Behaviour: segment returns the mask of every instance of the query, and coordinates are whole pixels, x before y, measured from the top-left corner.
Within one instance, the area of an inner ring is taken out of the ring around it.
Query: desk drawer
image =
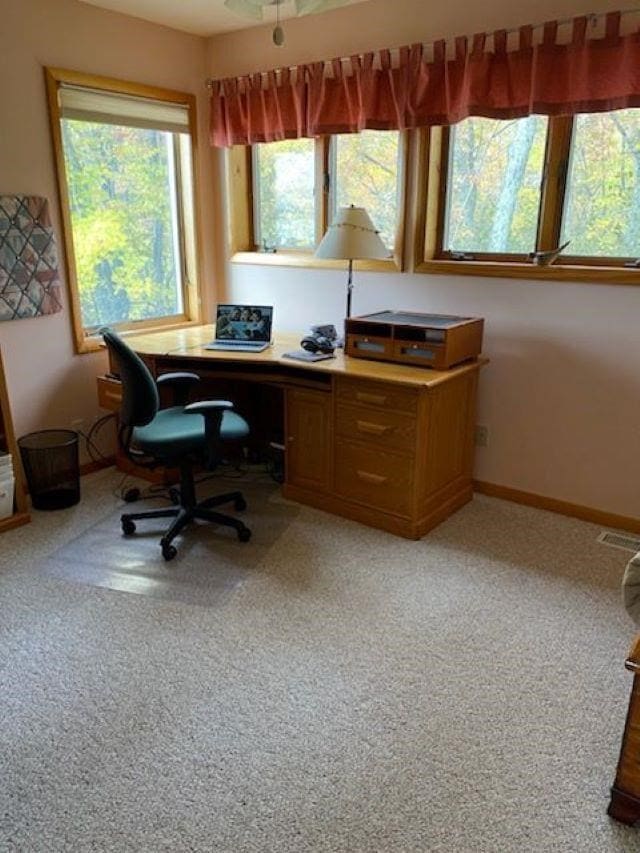
[[[347,439],[356,439],[385,448],[412,451],[415,445],[416,427],[416,420],[414,416],[391,410],[377,410],[368,408],[364,406],[356,406],[338,402],[336,413],[336,430],[339,435]]]
[[[413,458],[382,451],[378,448],[368,448],[342,440],[336,450],[335,487],[337,493],[346,498],[354,500],[371,507],[405,516],[410,516],[413,502]]]
[[[417,411],[418,392],[414,389],[388,383],[381,383],[356,380],[340,377],[337,381],[337,396],[339,401],[365,405],[387,410],[413,413]]]
[[[399,362],[433,368],[443,370],[448,368],[444,346],[426,342],[394,341],[394,358]]]
[[[122,389],[120,381],[106,377],[102,376],[97,378],[98,398],[99,407],[112,411],[119,411],[122,400]]]
[[[352,357],[360,357],[387,361],[392,359],[393,355],[393,343],[390,337],[369,336],[358,334],[347,334],[345,350],[346,354]]]

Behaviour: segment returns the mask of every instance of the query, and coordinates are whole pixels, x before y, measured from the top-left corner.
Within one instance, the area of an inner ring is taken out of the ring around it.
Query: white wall
[[[478,479],[640,519],[640,291],[639,287],[412,274],[356,273],[354,314],[390,308],[478,315],[486,318],[484,353],[492,359],[481,375],[478,422],[489,426],[489,446],[477,450],[475,475]],[[209,42],[209,74],[218,77],[410,42],[528,23],[591,11],[576,0],[514,4],[501,0],[470,7],[460,0],[426,10],[422,0],[374,0],[325,15],[286,22],[286,48],[278,50],[271,45],[268,27],[221,36]],[[312,322],[339,322],[344,315],[345,272],[227,265],[228,299],[275,304],[276,328],[302,333]],[[599,2],[595,9],[619,8],[619,4]]]
[[[197,199],[203,215],[206,317],[217,287],[238,300],[274,302],[277,327],[302,332],[312,322],[341,319],[346,275],[339,272],[225,265],[218,152],[208,155],[206,148],[207,113],[202,83],[205,75],[219,76],[434,38],[620,6],[613,0],[583,7],[582,0],[527,0],[516,5],[505,0],[490,0],[478,7],[456,0],[427,9],[423,0],[374,0],[324,15],[286,22],[286,48],[273,48],[268,28],[256,28],[206,41],[71,0],[3,0],[0,39],[0,192],[41,194],[50,198],[56,231],[60,237],[57,193],[42,71],[43,65],[54,65],[193,92],[200,97],[200,167]],[[489,447],[478,450],[476,475],[480,479],[640,518],[640,333],[640,289],[631,287],[404,274],[356,274],[355,312],[391,307],[483,315],[486,319],[485,352],[492,359],[481,380],[479,421],[490,426]],[[90,421],[98,414],[94,377],[105,368],[103,355],[74,355],[66,290],[63,314],[0,324],[0,336],[17,434],[49,426],[66,426],[77,417]]]
[[[94,377],[105,370],[106,360],[104,353],[74,355],[71,320],[64,270],[64,257],[55,170],[46,99],[43,66],[56,66],[199,94],[200,175],[198,199],[204,225],[203,254],[205,285],[211,302],[213,277],[211,163],[206,141],[207,111],[204,82],[206,47],[205,40],[71,0],[0,0],[0,194],[35,194],[49,198],[62,266],[63,312],[54,315],[0,323],[0,339],[16,433],[20,435],[32,430],[51,427],[69,427],[75,419],[83,419],[88,427],[99,414]]]
[[[478,422],[489,426],[489,446],[477,450],[475,476],[479,479],[625,515],[639,516],[640,432],[640,336],[635,329],[640,308],[640,292],[635,288],[427,275],[355,273],[354,314],[392,308],[482,316],[486,318],[484,354],[492,360],[481,374]],[[344,315],[346,273],[233,266],[230,275],[230,294],[233,301],[274,304],[277,328],[298,333],[314,322],[339,322]]]

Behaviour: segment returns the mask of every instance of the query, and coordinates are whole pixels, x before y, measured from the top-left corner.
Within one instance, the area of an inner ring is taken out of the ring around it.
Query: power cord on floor
[[[242,480],[247,483],[258,483],[276,479],[272,470],[272,463],[246,464],[240,468],[236,463],[222,462],[216,470],[202,475],[194,480],[195,487],[211,480],[232,481]],[[151,484],[142,489],[137,486],[126,487],[127,480],[133,479],[131,474],[125,473],[114,491],[115,496],[127,503],[131,503],[140,500],[165,500],[175,503],[179,497],[179,483]]]
[[[104,454],[98,446],[94,439],[105,424],[111,420],[115,420],[115,413],[109,413],[96,420],[87,433],[81,430],[76,430],[79,436],[83,438],[85,442],[85,446],[87,453],[93,462],[105,462],[110,463],[112,459]]]
[[[133,479],[133,475],[127,472],[123,474],[118,484],[112,492],[115,496],[126,503],[132,503],[144,499],[164,499],[171,500],[170,491],[173,487],[162,484],[150,484],[144,488],[134,485],[126,486],[127,482]]]
[[[260,476],[266,474],[272,480],[281,484],[284,478],[282,466],[275,457],[259,463],[245,463],[241,465],[236,462],[223,461],[214,471],[206,473],[195,479],[196,486],[214,479],[231,480],[243,480],[253,482],[264,482],[266,478]],[[125,488],[126,482],[133,476],[126,472],[122,477],[118,485],[114,490],[114,495],[129,504],[144,499],[164,499],[175,503],[179,495],[178,484],[152,484],[143,489],[133,485]],[[115,413],[108,413],[95,421],[87,433],[81,430],[76,431],[84,440],[87,453],[93,462],[104,462],[109,463],[113,460],[100,449],[95,440],[104,425],[115,418]]]

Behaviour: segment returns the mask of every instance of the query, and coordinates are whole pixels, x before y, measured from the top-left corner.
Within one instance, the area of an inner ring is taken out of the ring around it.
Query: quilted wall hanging
[[[49,212],[47,199],[36,196],[14,195],[0,195],[0,321],[31,317],[59,312],[62,308],[57,249]]]

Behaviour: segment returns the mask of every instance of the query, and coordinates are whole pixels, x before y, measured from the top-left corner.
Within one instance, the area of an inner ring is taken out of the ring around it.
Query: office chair
[[[122,384],[122,400],[119,418],[118,441],[126,456],[137,465],[150,468],[160,465],[180,468],[180,487],[170,492],[177,505],[172,508],[122,514],[121,519],[123,533],[128,536],[135,532],[137,519],[175,518],[160,541],[164,560],[172,560],[177,552],[172,541],[185,526],[196,519],[203,520],[234,528],[240,541],[247,542],[252,532],[239,519],[214,511],[215,507],[232,502],[237,512],[247,508],[242,492],[236,491],[209,498],[198,503],[195,496],[194,464],[203,460],[207,468],[213,468],[221,459],[221,444],[226,441],[236,441],[248,435],[249,429],[245,420],[234,411],[232,402],[221,400],[205,400],[187,405],[190,390],[200,380],[196,374],[183,372],[160,375],[156,381],[140,357],[113,331],[104,328],[101,333],[112,357]],[[158,387],[172,388],[173,406],[160,410]]]

